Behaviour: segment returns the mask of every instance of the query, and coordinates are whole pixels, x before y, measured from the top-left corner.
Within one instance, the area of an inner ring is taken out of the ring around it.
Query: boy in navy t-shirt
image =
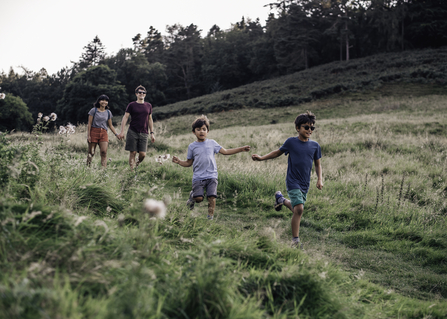
[[[174,155],[172,161],[184,167],[188,167],[193,166],[193,172],[192,189],[187,204],[190,209],[194,209],[194,204],[203,201],[205,188],[208,200],[208,219],[213,219],[217,195],[217,179],[218,175],[215,154],[220,153],[224,155],[230,155],[245,151],[246,152],[250,150],[250,146],[246,145],[241,147],[227,150],[221,146],[215,141],[206,138],[209,131],[210,124],[208,118],[203,115],[193,122],[192,127],[193,134],[197,137],[197,141],[191,143],[188,147],[187,160],[183,161]]]
[[[291,224],[292,228],[292,245],[302,247],[299,237],[300,222],[310,183],[312,164],[315,163],[315,169],[317,176],[317,188],[321,190],[323,186],[321,162],[321,150],[320,145],[316,142],[309,139],[315,127],[315,115],[309,112],[301,114],[295,119],[295,126],[298,133],[297,137],[288,138],[278,150],[273,151],[266,155],[262,156],[255,154],[251,155],[254,161],[262,161],[278,157],[283,154],[289,155],[286,182],[287,190],[290,200],[284,198],[280,191],[275,192],[275,210],[280,211],[283,204],[290,209],[293,213]]]

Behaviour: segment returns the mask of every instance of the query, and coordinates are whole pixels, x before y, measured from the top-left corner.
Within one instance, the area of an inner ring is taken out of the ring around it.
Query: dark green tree
[[[109,107],[114,115],[118,115],[123,114],[128,101],[125,91],[124,85],[117,81],[117,76],[116,72],[105,65],[89,67],[90,68],[77,74],[66,86],[63,93],[63,97],[58,101],[57,110],[60,120],[73,123],[85,123],[88,118],[88,112],[93,106],[93,104],[100,95],[105,94],[110,97]]]
[[[98,36],[94,36],[96,37],[84,47],[85,52],[82,53],[80,61],[77,64],[77,70],[84,70],[92,66],[100,65],[98,64],[105,59],[105,47],[102,43]]]
[[[161,33],[152,26],[151,26],[149,30],[145,39],[145,43],[146,45],[143,51],[149,63],[154,63],[156,62],[163,63],[164,59],[165,47]]]
[[[29,111],[27,106],[20,97],[16,97],[2,89],[2,92],[6,94],[5,98],[0,100],[0,131],[4,132],[13,130],[20,131],[29,131],[33,124],[33,119],[31,114]]]

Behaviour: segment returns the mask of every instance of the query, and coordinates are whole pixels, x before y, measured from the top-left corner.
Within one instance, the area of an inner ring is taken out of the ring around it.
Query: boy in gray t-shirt
[[[193,171],[192,190],[186,205],[191,209],[194,209],[194,204],[203,201],[205,188],[208,200],[208,219],[213,219],[216,202],[218,178],[217,167],[215,158],[215,154],[219,153],[225,155],[230,155],[251,150],[248,145],[233,149],[226,149],[221,146],[215,141],[206,138],[209,131],[210,124],[208,118],[203,115],[193,122],[192,127],[193,134],[197,137],[197,141],[191,143],[188,147],[187,160],[183,161],[174,155],[172,161],[184,167],[188,167],[193,166]]]

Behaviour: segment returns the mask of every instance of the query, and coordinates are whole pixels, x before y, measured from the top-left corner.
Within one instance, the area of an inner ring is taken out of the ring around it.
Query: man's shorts
[[[206,193],[208,198],[211,197],[217,197],[217,187],[218,183],[217,179],[207,179],[205,180],[201,180],[193,182],[192,186],[193,192],[193,198],[202,197],[204,197],[204,189],[206,189]]]
[[[90,133],[91,143],[109,142],[107,131],[108,130],[106,130],[102,128],[91,127]]]
[[[295,207],[296,205],[303,204],[303,207],[305,203],[307,198],[307,193],[302,192],[300,189],[293,189],[287,191],[289,198],[290,198],[292,207]]]
[[[148,135],[150,134],[144,133],[137,133],[130,129],[128,129],[126,140],[125,150],[127,151],[136,152],[145,152],[147,151],[147,147]]]

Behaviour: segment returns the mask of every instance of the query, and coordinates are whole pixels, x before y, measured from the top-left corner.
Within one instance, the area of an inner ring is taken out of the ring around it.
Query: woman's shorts
[[[300,189],[293,189],[287,191],[288,193],[289,199],[290,197],[292,207],[295,207],[296,205],[303,204],[303,207],[305,203],[307,198],[307,193],[303,193]]]
[[[106,130],[102,128],[91,127],[90,133],[91,143],[109,142],[107,131],[108,130]]]
[[[127,133],[125,150],[127,151],[136,152],[145,152],[147,151],[147,147],[148,135],[150,134],[144,133],[139,133],[132,131],[134,130],[129,129]]]

